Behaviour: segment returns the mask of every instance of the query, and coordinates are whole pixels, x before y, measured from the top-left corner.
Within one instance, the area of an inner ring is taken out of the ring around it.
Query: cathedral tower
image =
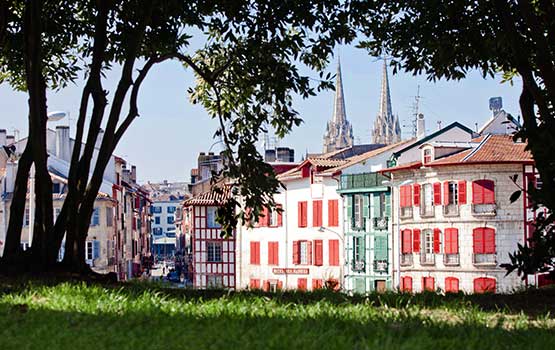
[[[334,109],[334,113],[331,121],[328,121],[326,131],[323,138],[324,143],[323,152],[325,153],[348,147],[353,146],[353,132],[352,127],[347,120],[346,116],[342,80],[340,60],[338,61],[335,92]]]
[[[389,84],[387,70],[387,63],[384,56],[383,63],[382,83],[381,86],[379,111],[374,123],[374,127],[372,135],[372,143],[381,144],[390,144],[398,142],[401,140],[401,129],[398,117],[393,115],[392,110]]]

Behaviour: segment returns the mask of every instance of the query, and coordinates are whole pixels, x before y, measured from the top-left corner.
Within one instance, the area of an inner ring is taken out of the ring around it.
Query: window
[[[433,277],[423,277],[422,280],[422,290],[425,291],[434,291],[435,289],[435,282]]]
[[[314,240],[314,265],[317,266],[322,266],[323,264],[323,241],[321,240]]]
[[[216,222],[217,216],[217,207],[207,207],[206,209],[207,215],[207,219],[206,217],[207,223],[207,227],[210,228],[219,228],[221,227],[219,223]]]
[[[86,259],[88,260],[92,260],[96,259],[100,257],[100,241],[96,240],[92,240],[94,241],[86,241]]]
[[[313,203],[313,214],[312,212],[313,220],[313,227],[321,227],[322,225],[322,201],[320,200],[314,200]]]
[[[279,265],[279,242],[268,242],[268,265]]]
[[[472,210],[473,214],[478,215],[496,215],[495,192],[494,182],[491,180],[477,180],[473,182],[472,187],[473,194],[472,195]]]
[[[364,221],[363,223],[364,218],[363,214],[364,200],[363,195],[354,195],[353,218],[352,216],[353,222],[353,227],[356,228],[364,228]]]
[[[420,216],[424,217],[427,216],[434,216],[434,207],[433,188],[432,184],[423,184],[421,190]]]
[[[311,245],[306,241],[300,241],[299,244],[299,263],[302,265],[309,265],[311,261],[310,261],[311,256],[310,255]]]
[[[176,211],[176,207],[174,206],[168,206],[167,209],[167,213],[170,213],[171,214],[175,212]]]
[[[302,202],[298,202],[298,227],[307,227],[307,202],[305,201],[300,201]]]
[[[401,230],[401,259],[400,263],[405,266],[412,265],[412,255],[413,249],[412,230],[408,229]]]
[[[52,193],[55,194],[60,194],[61,192],[61,184],[59,183],[54,182],[52,185],[53,186],[52,189]]]
[[[223,286],[223,280],[221,275],[208,275],[207,278],[207,288],[222,288]]]
[[[413,214],[412,211],[413,200],[412,195],[412,186],[410,185],[405,185],[400,187],[400,216],[401,218],[405,218],[412,217]]]
[[[259,265],[260,263],[260,242],[250,242],[250,264],[255,265]]]
[[[373,199],[373,226],[374,230],[388,230],[388,219],[389,215],[388,200],[389,196],[384,192],[374,193],[372,197]]]
[[[496,253],[495,230],[491,228],[475,228],[473,231],[473,241],[474,263],[479,264],[496,264],[496,259],[495,255]]]
[[[24,222],[23,226],[27,227],[28,225],[29,227],[30,219],[30,214],[29,209],[25,209]]]
[[[490,278],[482,277],[483,278],[478,278],[474,279],[473,286],[474,284],[474,293],[495,293],[496,291],[496,281],[494,278]]]
[[[160,235],[164,232],[162,232],[162,228],[160,227],[155,227],[151,230],[153,230],[153,234],[156,235]]]
[[[434,243],[434,233],[431,229],[427,229],[422,231],[422,243],[421,260],[421,264],[435,264]]]
[[[112,227],[113,225],[113,217],[114,213],[113,212],[113,208],[111,207],[107,207],[106,210],[106,224],[108,227]]]
[[[447,277],[445,280],[445,292],[448,293],[458,293],[459,291],[459,281],[457,278],[451,277]]]
[[[454,228],[446,228],[444,231],[444,265],[459,265],[458,237],[458,229]]]
[[[378,272],[387,272],[388,268],[388,243],[387,236],[383,235],[375,235],[374,238],[374,270]]]
[[[152,213],[154,213],[158,214],[162,212],[162,207],[160,206],[153,206],[151,207]]]
[[[207,244],[207,262],[222,262],[222,242],[214,241],[208,241]]]
[[[277,212],[279,211],[276,209],[273,210],[271,210],[268,216],[268,222],[270,227],[276,227],[281,226],[281,216],[282,214]],[[279,208],[280,208],[279,204],[278,207]]]
[[[174,224],[175,220],[174,216],[168,216],[167,219],[167,224]]]
[[[154,218],[154,222],[157,226],[158,225],[161,223],[161,217],[159,216],[155,216]]]
[[[315,290],[323,288],[323,280],[321,279],[312,279],[312,290]]]
[[[91,222],[91,226],[98,226],[100,223],[100,208],[94,208],[92,215]]]
[[[336,227],[339,226],[338,213],[338,200],[328,200],[328,226],[332,227]]]
[[[412,284],[412,277],[408,276],[402,276],[401,279],[400,288],[402,292],[412,292],[413,289]]]
[[[353,256],[352,267],[353,271],[360,272],[365,272],[365,261],[366,263],[365,254],[366,249],[365,244],[365,236],[353,236]]]
[[[423,150],[423,164],[427,164],[431,162],[432,160],[432,149],[430,148],[428,148]]]
[[[260,279],[253,279],[251,278],[249,282],[249,289],[260,289]]]
[[[458,194],[458,183],[453,181],[449,182],[444,183],[443,199],[443,203],[444,215],[458,215],[459,211],[458,210],[459,201]]]
[[[332,266],[339,266],[339,240],[329,240],[329,265]]]

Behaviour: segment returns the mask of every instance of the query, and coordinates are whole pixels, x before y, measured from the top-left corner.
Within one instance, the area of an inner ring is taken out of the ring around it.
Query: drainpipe
[[[284,195],[284,203],[282,215],[282,225],[284,220],[285,222],[284,226],[285,228],[285,266],[286,272],[289,265],[289,252],[288,248],[289,246],[288,225],[288,214],[287,216],[288,211],[287,190],[287,188],[285,188]],[[288,283],[288,275],[289,274],[285,273],[285,284],[284,289],[287,289]]]
[[[339,277],[341,289],[342,288],[344,287],[344,277],[345,255],[345,248],[344,232],[342,236],[339,232],[338,235],[341,239],[340,240],[342,244],[342,246],[340,250],[343,257],[343,259],[340,259],[340,279]],[[332,175],[331,178],[337,182],[337,188],[339,188],[340,183],[340,179]],[[344,196],[340,195],[341,199],[341,204],[342,204],[341,208],[343,208],[343,197]],[[343,223],[341,223],[340,229],[340,233],[343,227]]]

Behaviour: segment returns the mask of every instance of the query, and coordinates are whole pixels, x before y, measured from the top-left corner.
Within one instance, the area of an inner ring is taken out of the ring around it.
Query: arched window
[[[482,278],[478,278],[474,279],[474,293],[495,293],[496,291],[496,281],[494,278],[480,277]]]

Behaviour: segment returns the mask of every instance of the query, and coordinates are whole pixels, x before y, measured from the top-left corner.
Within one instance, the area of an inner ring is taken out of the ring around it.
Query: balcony
[[[457,266],[460,264],[459,259],[459,254],[444,254],[444,265],[447,266]]]
[[[447,205],[444,205],[443,208],[443,215],[446,216],[459,216],[459,206],[456,204],[451,204]]]
[[[352,260],[351,264],[353,272],[365,272],[366,270],[366,264],[365,260]]]
[[[423,265],[435,265],[435,254],[433,253],[422,253],[420,256],[420,264]]]
[[[496,258],[496,254],[473,254],[473,264],[478,265],[496,266],[497,264]]]
[[[381,217],[380,218],[376,217],[374,218],[373,219],[373,226],[374,230],[387,230],[388,228],[389,217]]]
[[[358,189],[363,188],[379,187],[383,186],[382,181],[390,180],[381,174],[377,173],[365,173],[363,174],[349,174],[341,176],[340,185],[340,190]]]
[[[401,219],[405,219],[412,218],[413,216],[413,211],[411,206],[407,207],[401,207],[400,210],[400,217]]]
[[[388,269],[388,261],[386,260],[375,260],[374,263],[374,271],[377,272],[382,272],[387,273]]]
[[[351,218],[351,227],[353,231],[367,231],[367,226],[368,228],[367,221],[365,218],[358,220],[358,223],[353,216],[353,218]]]
[[[413,254],[411,253],[407,253],[409,254],[403,254],[401,255],[400,264],[402,266],[411,266],[413,263]]]
[[[478,216],[495,216],[497,207],[495,203],[491,203],[493,204],[472,204],[472,211],[473,215]]]

